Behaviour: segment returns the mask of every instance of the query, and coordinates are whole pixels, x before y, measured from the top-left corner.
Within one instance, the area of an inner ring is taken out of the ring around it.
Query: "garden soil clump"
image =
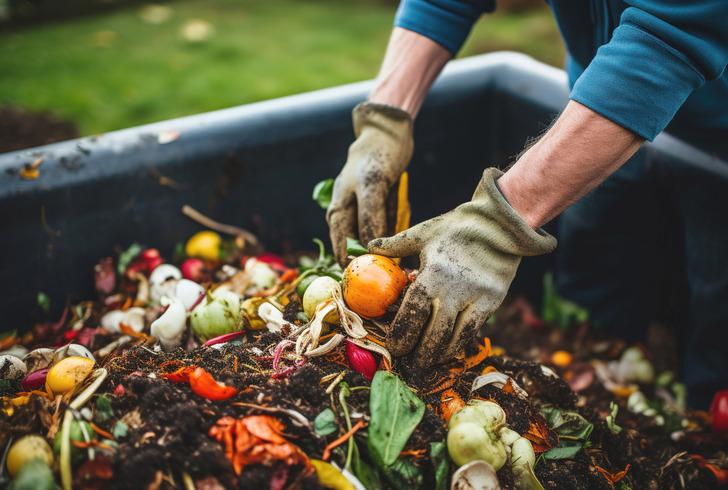
[[[208,230],[191,238],[176,261],[167,264],[157,250],[134,245],[118,256],[101,259],[95,271],[97,299],[68,306],[62,317],[33,326],[26,334],[10,333],[1,338],[4,374],[0,415],[0,449],[13,448],[27,435],[41,435],[55,455],[41,467],[20,464],[11,472],[13,488],[47,488],[60,483],[66,488],[163,489],[171,488],[370,489],[449,488],[458,468],[448,435],[454,415],[480,404],[503,411],[497,438],[505,440],[505,429],[535,456],[524,468],[515,456],[516,443],[504,443],[504,458],[499,461],[479,452],[502,489],[642,489],[717,488],[726,474],[726,436],[711,431],[708,413],[687,409],[683,386],[672,371],[656,371],[645,348],[605,337],[582,321],[570,328],[542,321],[525,301],[510,300],[460,357],[448,364],[423,371],[414,369],[407,358],[391,359],[384,343],[387,315],[378,321],[362,318],[348,307],[337,284],[343,273],[321,246],[318,257],[278,257],[271,254],[250,254],[240,236],[228,241]],[[305,277],[333,277],[335,286],[320,300],[311,319],[302,310]],[[90,368],[80,376],[61,369],[70,362]],[[12,372],[19,361],[26,370],[19,375]]]

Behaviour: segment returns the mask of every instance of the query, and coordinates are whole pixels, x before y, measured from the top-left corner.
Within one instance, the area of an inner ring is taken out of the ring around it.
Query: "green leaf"
[[[51,470],[41,459],[35,459],[23,465],[20,471],[7,488],[10,490],[54,490],[58,488]]]
[[[564,329],[583,323],[588,320],[589,316],[588,311],[582,308],[575,303],[565,299],[557,294],[553,276],[551,273],[545,273],[543,280],[543,301],[542,316],[545,322],[555,324]]]
[[[448,485],[449,459],[446,442],[432,442],[430,445],[430,458],[434,468],[435,480],[435,490],[447,490]]]
[[[551,460],[570,459],[574,457],[582,448],[582,444],[576,444],[578,445],[565,446],[553,448],[543,453],[543,458],[547,460]]]
[[[576,412],[564,410],[551,406],[545,406],[540,409],[543,416],[544,416],[549,427],[557,432],[562,439],[575,440],[585,442],[588,440],[594,427],[593,424]]]
[[[317,202],[321,208],[326,209],[328,208],[331,202],[334,180],[333,178],[328,178],[317,183],[313,190],[312,199]]]
[[[607,426],[612,433],[616,435],[622,431],[622,428],[616,423],[616,419],[618,412],[619,407],[613,400],[610,404],[610,414],[606,418],[606,422]]]
[[[111,404],[111,402],[107,395],[99,395],[96,400],[96,409],[95,416],[96,420],[100,422],[104,422],[114,417],[114,413]]]
[[[367,490],[384,490],[384,486],[378,472],[362,458],[357,444],[355,442],[354,447],[352,461],[352,471],[362,484]]]
[[[117,421],[115,425],[114,426],[112,433],[117,440],[126,437],[128,433],[128,427],[125,423],[121,421]]]
[[[327,408],[318,414],[314,421],[314,429],[317,435],[321,436],[325,436],[333,433],[338,430],[338,426],[336,425],[334,412],[329,408]]]
[[[346,242],[346,251],[347,255],[355,256],[359,256],[368,253],[367,248],[362,245],[359,241],[351,237],[347,237]]]
[[[37,293],[37,303],[40,308],[46,313],[48,313],[50,309],[51,302],[49,296],[45,293],[41,291]]]
[[[142,250],[141,244],[134,243],[119,255],[117,266],[117,272],[123,275],[127,268],[131,263],[139,254]]]
[[[403,458],[397,458],[393,464],[383,469],[384,474],[391,487],[397,490],[405,490],[418,489],[422,488],[424,479],[420,470],[411,460]]]
[[[370,411],[371,417],[368,432],[368,445],[370,454],[377,465],[383,469],[394,464],[400,453],[404,448],[410,436],[419,423],[423,416],[425,408],[424,404],[395,374],[381,370],[376,373],[371,385],[370,396]]]

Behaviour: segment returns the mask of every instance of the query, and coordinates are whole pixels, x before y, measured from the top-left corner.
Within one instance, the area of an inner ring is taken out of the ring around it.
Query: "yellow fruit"
[[[51,367],[47,375],[46,382],[46,386],[53,394],[61,394],[66,393],[72,390],[79,384],[84,381],[94,368],[95,362],[91,359],[79,356],[71,356],[63,359]]]
[[[218,260],[219,258],[222,239],[218,233],[211,231],[202,231],[193,235],[188,241],[185,247],[185,252],[188,257],[196,257],[209,260]]]
[[[50,467],[53,462],[53,453],[49,445],[45,439],[38,435],[26,435],[14,443],[9,450],[7,457],[7,468],[10,476],[15,477],[20,471],[25,464],[35,459],[40,459]]]

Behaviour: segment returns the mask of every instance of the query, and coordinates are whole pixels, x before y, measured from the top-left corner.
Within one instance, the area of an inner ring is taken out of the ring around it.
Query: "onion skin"
[[[345,349],[348,361],[352,369],[363,375],[368,381],[372,381],[376,371],[378,363],[373,353],[366,349],[360,347],[352,342],[347,340],[345,343]]]
[[[365,254],[354,259],[345,270],[343,277],[343,296],[346,303],[349,308],[363,317],[368,318],[376,318],[385,314],[388,307],[396,302],[407,283],[407,277],[404,271],[390,258],[372,254]]]

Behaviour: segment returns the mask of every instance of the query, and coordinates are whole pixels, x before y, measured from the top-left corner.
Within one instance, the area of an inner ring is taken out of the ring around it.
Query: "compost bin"
[[[310,197],[315,184],[336,174],[352,137],[350,110],[366,96],[370,83],[361,83],[0,155],[0,199],[5,259],[0,267],[3,319],[0,362],[0,443],[6,447],[0,467],[0,487],[13,478],[12,488],[154,488],[442,488],[480,479],[479,488],[529,489],[558,488],[716,488],[727,483],[728,391],[719,392],[710,414],[686,407],[686,391],[675,370],[643,347],[590,328],[583,309],[558,298],[545,280],[543,319],[535,310],[550,257],[524,260],[510,296],[483,332],[447,363],[424,369],[409,357],[391,358],[386,329],[419,271],[351,244],[352,263],[343,271],[318,239],[319,257],[312,256],[312,238],[327,236],[322,210]],[[508,164],[528,140],[544,130],[568,99],[564,73],[517,54],[500,53],[453,62],[438,81],[415,126],[417,146],[408,180],[414,222],[441,213],[467,199],[484,166]],[[726,176],[726,164],[664,134],[646,148],[647,157],[687,171]],[[220,222],[244,227],[256,236],[198,217],[189,220],[189,206]],[[400,184],[399,209],[407,209],[406,188]]]

